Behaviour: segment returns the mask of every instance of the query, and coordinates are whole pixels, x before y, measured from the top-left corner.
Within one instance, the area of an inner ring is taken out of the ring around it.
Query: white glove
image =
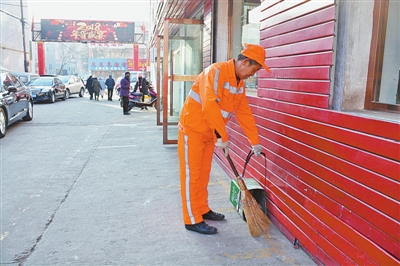
[[[260,155],[262,151],[262,147],[258,144],[257,145],[253,145],[252,148],[253,151],[256,156],[259,156]]]
[[[229,148],[229,144],[228,141],[224,142],[222,142],[222,138],[218,138],[216,144],[215,142],[216,147],[217,147],[224,150],[226,158],[227,157],[229,153],[228,146]]]

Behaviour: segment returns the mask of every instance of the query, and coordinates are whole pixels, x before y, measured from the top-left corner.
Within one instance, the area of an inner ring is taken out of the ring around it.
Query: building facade
[[[162,102],[170,107],[167,115],[165,110],[158,122],[164,126],[164,143],[172,143],[175,128],[164,123],[177,121],[179,109],[190,89],[190,75],[198,75],[184,64],[189,61],[201,65],[197,72],[214,62],[230,59],[240,53],[242,41],[258,42],[267,51],[266,63],[273,73],[260,70],[256,81],[248,85],[247,95],[257,123],[262,146],[266,154],[266,160],[252,160],[247,167],[247,174],[256,179],[266,192],[268,216],[290,241],[300,245],[318,264],[329,265],[333,264],[398,265],[400,254],[400,191],[400,162],[399,49],[399,1],[280,1],[276,0],[254,1],[204,1],[152,1],[154,19],[152,45],[158,52],[159,58],[155,61],[159,90],[166,95]],[[250,147],[234,116],[227,126],[230,138],[231,156],[240,171]],[[230,177],[235,177],[220,150],[214,158]],[[196,30],[184,30],[189,25],[196,25],[199,20],[201,27],[195,37]],[[251,22],[255,16],[259,22]]]
[[[2,12],[0,12],[0,19],[1,23],[0,28],[0,65],[1,65],[11,71],[20,72],[24,72],[25,70],[24,59],[25,61],[29,72],[32,70],[31,61],[32,60],[30,51],[31,47],[30,36],[30,26],[28,20],[28,15],[27,0],[22,0],[22,9],[19,0],[18,2],[9,0],[2,0],[0,5]],[[21,19],[22,17],[24,22],[24,33],[23,35]],[[24,42],[25,44],[25,58],[24,55]]]

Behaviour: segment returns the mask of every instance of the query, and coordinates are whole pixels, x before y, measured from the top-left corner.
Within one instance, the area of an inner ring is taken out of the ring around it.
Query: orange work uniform
[[[199,223],[203,221],[202,215],[211,210],[208,204],[208,193],[207,188],[210,176],[212,157],[215,145],[216,139],[214,131],[218,132],[221,137],[223,142],[228,141],[228,135],[225,126],[234,113],[249,140],[251,145],[255,145],[259,144],[258,133],[253,116],[246,97],[244,81],[242,80],[237,81],[235,73],[234,59],[229,60],[231,61],[215,63],[206,68],[197,78],[183,106],[180,117],[178,140],[178,153],[180,161],[180,180],[184,223],[188,225]]]

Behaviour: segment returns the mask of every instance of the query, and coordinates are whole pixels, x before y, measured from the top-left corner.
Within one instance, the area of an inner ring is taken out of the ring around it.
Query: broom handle
[[[235,176],[240,178],[240,177],[236,168],[229,154],[228,153],[227,159],[235,175]]]

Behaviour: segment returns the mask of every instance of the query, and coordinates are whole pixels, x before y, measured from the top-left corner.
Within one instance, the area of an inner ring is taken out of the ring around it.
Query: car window
[[[60,77],[61,82],[65,84],[68,82],[69,77],[67,76],[65,77]]]
[[[60,79],[56,78],[54,78],[55,85],[56,84],[61,84],[62,82]]]
[[[20,76],[19,78],[21,79],[19,80],[25,84],[28,82],[28,77],[26,76]]]
[[[38,78],[31,80],[29,83],[30,86],[52,86],[53,84],[53,79],[51,78]]]

